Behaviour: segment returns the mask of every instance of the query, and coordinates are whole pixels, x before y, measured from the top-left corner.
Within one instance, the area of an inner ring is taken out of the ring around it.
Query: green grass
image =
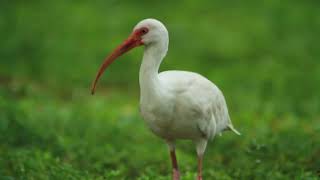
[[[11,89],[1,88],[1,92],[4,96],[0,100],[1,115],[0,134],[0,174],[3,179],[141,179],[170,179],[171,169],[167,148],[164,142],[150,132],[144,124],[138,113],[137,99],[136,95],[114,90],[104,90],[108,93],[103,95],[90,96],[88,90],[79,90],[67,96],[63,94],[51,95],[48,89],[35,88],[30,84],[23,87],[16,86]],[[279,117],[271,116],[272,112],[264,113],[233,114],[234,123],[243,135],[239,136],[229,132],[225,133],[209,144],[205,157],[204,170],[204,177],[220,179],[318,179],[320,163],[319,157],[320,142],[318,120],[314,119],[304,119],[291,115],[287,115]],[[177,153],[183,179],[194,179],[196,171],[196,154],[192,142],[179,142]]]

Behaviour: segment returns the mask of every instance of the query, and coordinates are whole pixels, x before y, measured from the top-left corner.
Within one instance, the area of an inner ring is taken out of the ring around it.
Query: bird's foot
[[[172,175],[173,179],[174,180],[180,180],[180,175],[179,170],[175,169],[173,169],[173,177]]]

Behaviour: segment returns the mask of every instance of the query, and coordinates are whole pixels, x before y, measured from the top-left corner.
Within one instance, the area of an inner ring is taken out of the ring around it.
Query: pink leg
[[[173,173],[173,180],[180,180],[180,175],[178,167],[177,159],[176,158],[175,149],[171,149],[173,150],[170,150],[170,155],[172,163]]]
[[[207,142],[207,140],[205,139],[201,139],[195,142],[196,143],[196,147],[198,159],[198,173],[197,180],[202,180],[202,166],[203,156],[206,148]]]
[[[197,180],[202,180],[202,163],[203,155],[198,155],[198,173]]]

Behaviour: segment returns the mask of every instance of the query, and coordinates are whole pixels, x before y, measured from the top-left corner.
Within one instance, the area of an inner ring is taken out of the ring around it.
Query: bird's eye
[[[148,29],[146,28],[142,28],[141,31],[142,35],[146,34],[147,32],[148,34]]]

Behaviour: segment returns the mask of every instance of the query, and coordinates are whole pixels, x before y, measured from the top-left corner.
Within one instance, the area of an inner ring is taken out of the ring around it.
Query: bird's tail
[[[240,135],[242,134],[234,128],[232,124],[230,124],[226,127],[228,127],[228,130],[230,130],[234,132],[235,134]]]

